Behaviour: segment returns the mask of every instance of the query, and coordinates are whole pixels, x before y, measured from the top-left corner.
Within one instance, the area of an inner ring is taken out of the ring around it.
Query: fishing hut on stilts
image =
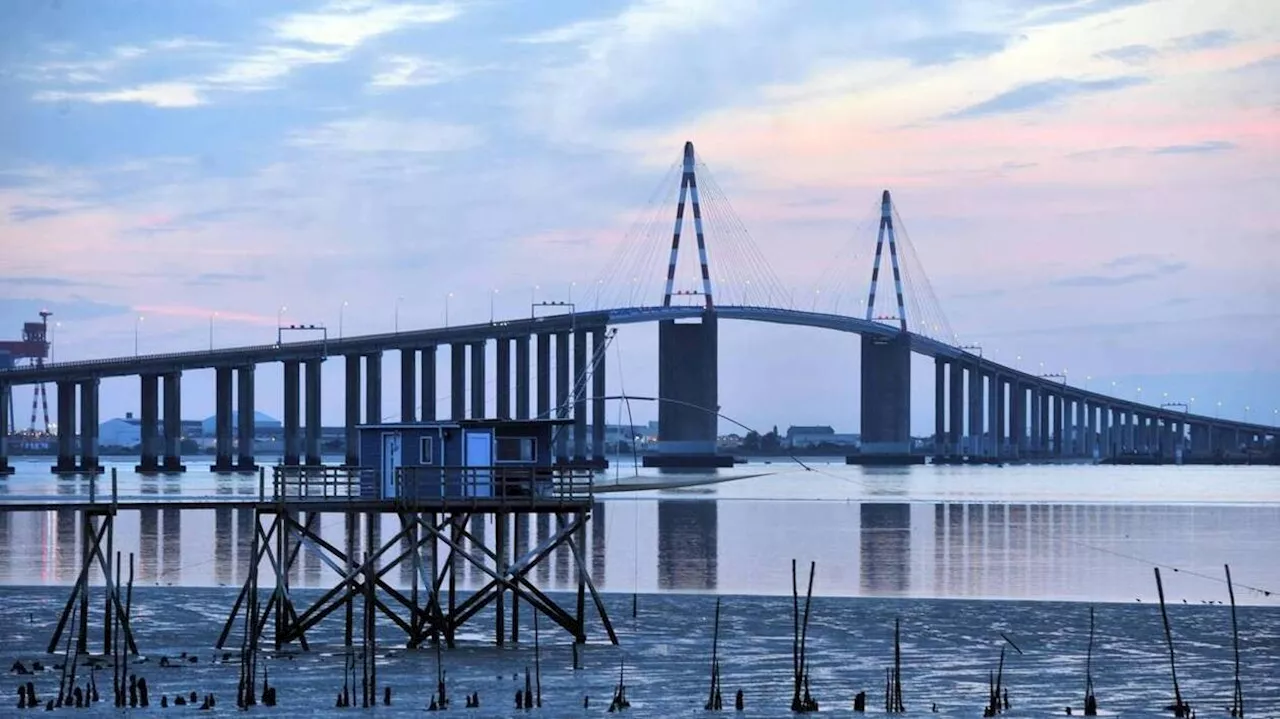
[[[431,641],[453,646],[457,630],[490,605],[495,605],[495,643],[502,646],[507,636],[518,642],[521,603],[557,623],[579,643],[586,642],[586,599],[589,594],[611,643],[619,643],[600,595],[592,581],[583,554],[593,499],[593,472],[588,468],[552,463],[554,433],[572,419],[474,420],[365,425],[358,428],[361,461],[358,467],[273,467],[269,496],[255,505],[255,539],[251,567],[267,560],[270,596],[252,623],[260,635],[271,621],[275,648],[295,643],[306,650],[308,631],[338,610],[345,614],[345,644],[352,645],[358,606],[367,603],[405,632],[407,648]],[[568,548],[578,583],[574,608],[564,608],[532,582],[532,571],[559,548]],[[309,606],[300,607],[290,590],[289,577],[303,545],[339,576],[337,582]],[[258,576],[250,571],[218,640],[219,649],[229,641],[238,616],[249,609],[249,597],[258,593]],[[530,517],[553,525],[548,537],[523,549],[512,540],[513,526],[527,526]],[[321,537],[319,519],[325,514],[344,517],[346,550]],[[464,564],[487,581],[470,593],[459,587],[459,571]],[[408,591],[391,586],[385,575],[407,563],[411,579]],[[383,516],[395,515],[399,528],[393,537],[380,541]],[[486,519],[494,523],[492,542],[481,532]]]

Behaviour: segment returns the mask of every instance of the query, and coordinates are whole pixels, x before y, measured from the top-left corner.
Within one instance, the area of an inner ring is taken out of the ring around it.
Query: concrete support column
[[[530,352],[528,335],[515,338],[516,359],[515,364],[515,419],[530,419]]]
[[[12,405],[12,393],[11,386],[7,383],[0,382],[0,476],[12,474],[15,470],[10,465],[8,459],[8,438],[11,431],[10,422],[10,412]]]
[[[911,350],[906,335],[889,339],[864,336],[861,340],[861,405],[860,410],[861,432],[861,453],[905,457],[911,453],[910,419],[910,384]]]
[[[1009,432],[1011,453],[1015,457],[1020,457],[1026,452],[1026,397],[1025,386],[1016,379],[1011,379],[1009,383]]]
[[[1099,459],[1114,456],[1114,436],[1112,415],[1114,410],[1110,404],[1104,404],[1100,406],[1098,415]]]
[[[318,358],[305,360],[305,409],[304,413],[305,435],[303,452],[305,464],[311,466],[319,466],[323,464],[321,448],[322,424],[321,416],[322,388],[322,360]]]
[[[233,400],[233,371],[231,367],[216,367],[215,372],[215,461],[210,470],[216,472],[227,472],[234,469],[232,457],[232,432],[234,407]]]
[[[15,469],[9,464],[9,457],[8,438],[13,429],[12,385],[0,381],[0,477],[14,473]]]
[[[551,396],[551,336],[545,333],[537,335],[536,346],[536,405],[537,417],[543,419],[550,418]]]
[[[162,472],[183,472],[187,469],[181,462],[181,440],[182,436],[181,417],[181,372],[171,372],[163,375],[163,411],[164,455]]]
[[[1052,395],[1047,387],[1041,386],[1037,388],[1037,395],[1038,451],[1043,456],[1051,454],[1051,421],[1050,416]]]
[[[507,419],[512,417],[511,398],[511,338],[501,337],[496,340],[495,357],[495,377],[496,383],[495,406],[495,417]]]
[[[659,321],[659,397],[670,401],[659,402],[659,453],[669,455],[658,462],[680,462],[687,458],[698,458],[694,462],[718,463],[716,442],[718,425],[718,349],[717,318],[713,312],[703,312],[700,322]]]
[[[349,467],[359,466],[359,440],[357,427],[361,422],[361,356],[352,354],[344,356],[345,372],[345,460],[344,464]]]
[[[966,372],[968,380],[968,440],[967,447],[969,456],[980,456],[984,454],[983,449],[984,424],[983,411],[983,375],[979,365],[969,365]]]
[[[380,424],[383,420],[382,391],[382,352],[375,352],[365,355],[365,404],[366,402],[364,424]]]
[[[301,363],[297,360],[286,360],[283,364],[283,437],[284,443],[283,462],[284,466],[296,466],[300,465],[301,443],[300,431],[301,423],[300,414],[301,392]]]
[[[420,419],[425,422],[434,421],[437,417],[437,370],[436,366],[437,348],[434,344],[421,349],[420,373],[421,377],[421,398]]]
[[[555,417],[559,419],[569,419],[570,375],[570,334],[566,332],[560,332],[555,335],[556,366],[555,395]],[[568,432],[558,430],[556,434],[555,451],[555,458],[557,462],[564,462],[569,459]]]
[[[934,431],[934,457],[941,457],[946,456],[946,425],[945,421],[946,403],[945,387],[946,377],[946,361],[941,357],[935,357],[935,385],[934,410],[935,414]]]
[[[450,346],[450,420],[460,420],[466,418],[466,345],[462,343],[455,343]]]
[[[412,348],[403,348],[399,350],[400,360],[400,422],[412,423],[417,421],[417,413],[416,404],[418,400],[416,385],[417,375],[417,368],[416,364],[417,350]]]
[[[1065,456],[1067,446],[1065,442],[1066,402],[1066,396],[1062,393],[1053,393],[1053,412],[1052,416],[1053,428],[1053,440],[1052,451],[1054,456],[1059,457]]]
[[[592,357],[599,357],[592,374],[592,406],[591,410],[592,428],[592,454],[593,464],[598,467],[606,466],[606,441],[607,411],[605,398],[606,394],[606,358],[605,347],[606,339],[604,327],[596,327],[591,330],[592,344]]]
[[[963,366],[957,361],[953,360],[949,363],[948,404],[948,454],[958,457],[963,455],[962,444],[964,425],[963,413],[964,399],[964,389]]]
[[[159,376],[143,374],[140,379],[140,462],[134,469],[140,473],[152,473],[160,470],[159,456],[161,449],[159,430]]]
[[[1095,431],[1096,423],[1094,415],[1096,407],[1085,398],[1081,398],[1079,406],[1083,415],[1079,424],[1082,433],[1081,454],[1087,458],[1091,458],[1095,455],[1096,440]]]
[[[586,379],[589,367],[587,348],[588,340],[586,329],[577,328],[573,334],[573,361],[572,376],[570,381],[573,397],[573,443],[572,456],[576,462],[585,462],[586,456],[587,428],[587,386]]]
[[[237,412],[238,426],[237,437],[238,453],[236,470],[243,472],[257,471],[254,456],[256,428],[255,387],[254,389],[255,368],[252,364],[237,369]]]
[[[470,412],[469,417],[477,419],[486,417],[486,345],[484,341],[471,343],[470,348]]]
[[[57,397],[56,401],[57,423],[57,459],[52,471],[56,473],[74,473],[77,469],[75,444],[76,438],[76,384],[72,381],[59,381],[56,385]]]
[[[1004,386],[1002,376],[993,373],[987,375],[988,389],[988,411],[987,415],[988,431],[988,456],[997,457],[1003,456],[1004,426]]]
[[[85,473],[98,473],[103,471],[103,467],[99,464],[99,420],[98,401],[100,381],[97,377],[80,382],[80,451],[81,459],[79,470]]]

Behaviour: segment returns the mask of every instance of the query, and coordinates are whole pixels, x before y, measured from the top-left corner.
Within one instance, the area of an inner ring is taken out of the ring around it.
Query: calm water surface
[[[879,705],[894,616],[904,619],[907,703],[911,714],[926,713],[934,701],[945,716],[980,716],[986,681],[1007,632],[1023,651],[1006,666],[1015,717],[1060,714],[1067,702],[1079,707],[1089,603],[1098,604],[1099,638],[1096,675],[1103,710],[1129,716],[1153,716],[1172,697],[1151,567],[1161,565],[1178,647],[1182,691],[1210,715],[1219,715],[1230,695],[1230,623],[1225,608],[1205,603],[1227,601],[1222,565],[1230,563],[1240,604],[1250,716],[1280,716],[1280,472],[1275,468],[1153,467],[922,467],[872,470],[805,460],[810,470],[784,460],[743,465],[719,476],[742,478],[688,488],[600,494],[582,549],[621,635],[622,647],[610,647],[594,623],[582,670],[573,673],[567,638],[544,627],[544,695],[553,716],[602,713],[622,663],[637,717],[699,714],[706,690],[713,592],[726,597],[722,659],[727,705],[739,686],[748,691],[748,716],[784,716],[789,692],[791,601],[790,561],[818,562],[813,626],[814,687],[825,711],[848,713],[853,692],[868,689],[871,709]],[[161,509],[120,513],[114,548],[137,556],[137,627],[144,655],[197,651],[203,664],[181,669],[139,668],[159,690],[176,691],[207,684],[230,712],[237,670],[207,663],[237,587],[246,576],[252,514],[231,508],[180,513]],[[66,510],[0,513],[0,636],[7,638],[0,662],[41,654],[66,589],[78,573],[76,517]],[[475,716],[510,716],[515,674],[533,660],[529,646],[486,647],[495,619],[481,615],[445,661],[457,688],[491,697]],[[268,660],[295,712],[324,714],[341,682],[340,620],[319,625],[311,653]],[[195,470],[171,479],[134,476],[131,460],[117,465],[121,496],[248,496],[257,494],[257,477],[222,477]],[[435,668],[435,652],[397,650],[397,629],[385,621],[380,671],[404,696],[387,714],[416,714],[425,705]],[[0,502],[86,495],[87,481],[54,479],[43,461],[21,463],[18,475],[0,481]],[[305,545],[289,582],[304,605],[338,577]],[[561,549],[533,573],[536,585],[552,591],[575,588],[573,554]],[[534,547],[552,528],[535,518],[508,527],[519,547]],[[625,484],[664,478],[624,462],[601,477],[602,484]],[[342,546],[343,518],[330,514],[321,518],[321,536]],[[488,577],[460,562],[460,587],[476,587]],[[382,541],[395,537],[399,522],[388,516],[373,530]],[[385,575],[393,585],[408,586],[412,570],[402,565]],[[493,521],[475,520],[468,531],[491,542]],[[581,710],[581,694],[592,695],[592,709]],[[41,685],[57,687],[56,672]]]

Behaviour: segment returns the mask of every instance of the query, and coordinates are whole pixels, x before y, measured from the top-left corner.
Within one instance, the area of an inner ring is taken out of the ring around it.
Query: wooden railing
[[[362,497],[361,486],[374,488],[375,474],[371,468],[326,466],[313,467],[276,465],[272,467],[272,482],[267,497],[273,500],[314,499],[355,499]]]
[[[475,499],[497,499],[509,503],[545,501],[577,501],[590,500],[593,496],[594,474],[589,468],[539,467],[504,465],[480,467],[446,466],[425,466],[404,466],[397,469],[395,483],[397,498],[409,501],[422,500],[467,501]]]

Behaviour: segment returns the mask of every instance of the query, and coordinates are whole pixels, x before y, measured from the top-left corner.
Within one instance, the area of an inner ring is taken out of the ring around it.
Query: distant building
[[[135,447],[141,445],[141,420],[131,412],[127,412],[123,418],[113,418],[99,424],[99,446],[124,447]],[[198,437],[201,433],[201,422],[192,420],[182,420],[179,429],[179,435],[183,438]],[[163,419],[157,419],[157,437],[162,438],[165,432]]]
[[[254,431],[255,437],[262,434],[279,435],[282,431],[282,422],[262,412],[254,411]],[[210,437],[216,435],[216,415],[204,419],[200,424],[200,430],[203,436]],[[231,418],[232,435],[235,435],[239,426],[238,411],[232,411]]]
[[[859,434],[837,434],[831,426],[790,426],[787,431],[785,437],[785,445],[792,448],[802,448],[822,445],[855,446],[859,444]]]

